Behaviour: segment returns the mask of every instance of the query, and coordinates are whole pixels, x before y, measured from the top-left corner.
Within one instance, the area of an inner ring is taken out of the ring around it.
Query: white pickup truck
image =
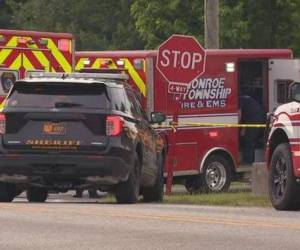
[[[266,150],[266,157],[269,174],[268,179],[269,194],[271,202],[274,208],[278,210],[296,210],[300,209],[300,82],[294,82],[290,85],[289,90],[290,102],[282,105],[277,108],[271,118],[270,123],[270,130]]]

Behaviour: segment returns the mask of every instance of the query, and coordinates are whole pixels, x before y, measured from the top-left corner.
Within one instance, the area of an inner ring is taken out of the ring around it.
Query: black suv
[[[0,202],[10,202],[22,191],[27,190],[27,200],[33,202],[42,202],[46,200],[49,192],[66,192],[70,190],[93,188],[114,193],[118,203],[134,203],[142,193],[144,201],[161,201],[163,194],[163,168],[166,152],[164,143],[159,135],[152,129],[151,124],[165,121],[164,113],[152,112],[149,121],[136,93],[130,85],[123,78],[127,75],[116,74],[75,73],[69,75],[55,74],[53,78],[45,74],[16,82],[7,97],[0,118],[0,135],[1,139],[0,150]]]

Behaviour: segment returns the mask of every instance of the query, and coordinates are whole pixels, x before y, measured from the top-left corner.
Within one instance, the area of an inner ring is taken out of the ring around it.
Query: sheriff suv
[[[70,190],[93,188],[114,193],[118,203],[135,203],[142,194],[144,201],[161,201],[163,194],[163,168],[166,151],[162,139],[151,127],[151,123],[158,123],[165,120],[165,114],[158,112],[152,112],[149,119],[144,111],[136,93],[126,80],[127,74],[75,73],[67,75],[62,74],[38,73],[24,80],[17,81],[9,92],[0,116],[0,202],[10,202],[22,191],[26,190],[28,202],[44,202],[47,198],[49,192],[66,192]]]

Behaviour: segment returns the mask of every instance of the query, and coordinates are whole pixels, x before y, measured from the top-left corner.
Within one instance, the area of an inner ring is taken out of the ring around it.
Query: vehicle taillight
[[[0,113],[0,134],[4,134],[5,132],[5,128],[6,118],[4,114],[2,113]]]
[[[120,134],[122,132],[123,128],[124,121],[122,117],[118,116],[108,116],[106,119],[106,135],[109,136],[116,136]]]

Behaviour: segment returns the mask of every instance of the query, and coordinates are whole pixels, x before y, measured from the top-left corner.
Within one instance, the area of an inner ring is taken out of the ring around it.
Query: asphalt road
[[[43,204],[28,203],[24,198],[18,198],[12,203],[0,203],[0,249],[113,249],[239,249],[300,249],[300,212],[279,212],[272,209],[250,208],[218,207],[158,204],[146,204],[140,203],[133,205],[121,205],[104,203],[100,200],[82,199],[73,199],[70,194],[60,196],[54,195]]]

